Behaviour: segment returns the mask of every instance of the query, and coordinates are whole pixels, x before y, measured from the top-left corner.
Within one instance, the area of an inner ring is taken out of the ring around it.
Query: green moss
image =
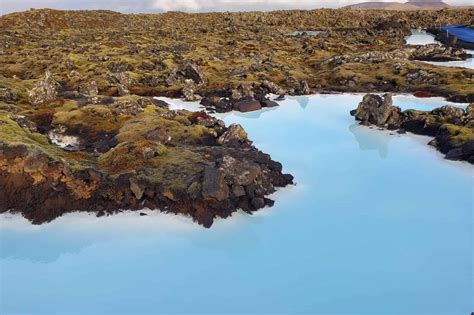
[[[449,124],[444,124],[442,127],[443,130],[446,130],[449,134],[449,144],[453,147],[459,147],[463,145],[467,142],[470,141],[474,141],[474,130],[471,128]]]
[[[32,132],[19,126],[16,122],[9,118],[9,114],[5,112],[0,111],[0,142],[7,146],[12,146],[24,145],[33,150],[33,149],[38,150],[46,154],[52,160],[59,161],[57,160],[67,161],[73,170],[83,168],[90,164],[86,162],[86,155],[67,152],[54,145],[49,143],[48,139],[42,134]]]

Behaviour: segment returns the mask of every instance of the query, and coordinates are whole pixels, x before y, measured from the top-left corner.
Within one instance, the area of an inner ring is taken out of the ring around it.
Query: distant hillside
[[[376,2],[378,1],[370,2],[365,2],[357,4],[347,6],[344,8],[355,9],[367,9],[390,10],[418,10],[422,9],[425,10],[440,9],[450,7],[450,6],[442,1],[437,1],[429,0],[425,1],[421,0],[411,0],[405,3],[395,2]]]

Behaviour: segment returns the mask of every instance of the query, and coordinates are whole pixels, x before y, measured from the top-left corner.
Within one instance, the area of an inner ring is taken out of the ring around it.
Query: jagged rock
[[[206,79],[204,75],[196,64],[192,63],[187,63],[184,67],[182,71],[185,78],[193,81],[198,85],[204,84],[206,81]]]
[[[301,95],[309,95],[311,92],[308,84],[307,81],[304,80],[299,82],[299,89],[297,89],[295,90],[296,94]]]
[[[300,81],[292,77],[288,77],[286,80],[286,84],[291,87],[291,89],[288,94],[295,95],[307,95],[311,93],[311,91],[308,84],[304,79]]]
[[[99,94],[97,85],[95,81],[91,81],[91,82],[82,83],[78,88],[79,93],[86,95],[88,95],[93,96]]]
[[[110,78],[110,79],[113,83],[120,84],[127,88],[133,84],[133,80],[130,77],[127,72],[114,72]]]
[[[208,98],[204,98],[201,102],[202,105],[209,109],[214,110],[220,113],[225,112],[231,111],[233,108],[234,102],[228,99],[229,98],[213,97],[206,97]]]
[[[275,107],[279,106],[278,102],[272,101],[269,99],[265,99],[261,101],[260,102],[263,108],[264,107],[268,108]]]
[[[179,83],[179,81],[178,70],[175,68],[171,70],[166,77],[165,81],[168,86],[173,86]]]
[[[474,120],[474,103],[472,103],[468,105],[466,109],[466,115],[468,120]]]
[[[154,75],[150,75],[148,74],[143,76],[139,79],[139,83],[146,86],[153,87],[157,87],[161,85],[162,84],[162,80],[161,77]]]
[[[414,47],[405,47],[388,52],[376,51],[372,51],[365,53],[361,53],[338,55],[332,57],[325,60],[321,63],[322,66],[327,65],[334,67],[348,63],[381,63],[390,60],[407,59],[412,60],[435,61],[449,61],[464,60],[469,56],[461,49],[452,48],[436,44],[432,44],[428,45],[422,45]],[[397,72],[401,71],[399,69],[393,68]]]
[[[260,209],[264,207],[265,206],[265,202],[264,198],[259,197],[255,197],[251,199],[251,204],[254,210],[255,209]]]
[[[248,136],[244,129],[243,129],[241,125],[237,124],[233,124],[229,126],[229,128],[219,137],[218,142],[219,144],[224,145],[234,143],[248,143]]]
[[[383,98],[379,96],[368,94],[359,105],[357,109],[350,113],[364,124],[373,124],[391,129],[399,129],[398,133],[402,134],[408,131],[417,134],[426,135],[435,137],[429,144],[435,147],[441,152],[446,154],[446,159],[457,160],[465,160],[474,164],[474,126],[472,118],[473,107],[469,105],[466,111],[461,108],[446,105],[430,111],[406,110],[402,112],[399,108],[391,105],[391,99],[385,94]]]
[[[244,187],[240,185],[233,185],[232,188],[232,194],[233,196],[238,198],[239,197],[245,196],[246,193]]]
[[[266,80],[264,80],[261,85],[264,89],[265,89],[270,93],[278,95],[282,95],[286,94],[286,91],[276,84],[270,81]]]
[[[464,50],[456,48],[446,46],[438,44],[430,44],[428,45],[421,45],[416,48],[411,55],[410,59],[426,61],[459,61],[467,59],[468,56]]]
[[[16,102],[17,98],[17,97],[11,89],[7,88],[0,88],[0,101],[2,101],[8,103],[12,103]]]
[[[451,122],[454,123],[461,120],[465,113],[465,111],[461,108],[453,106],[447,105],[438,108],[431,111],[432,114],[437,116],[442,117]]]
[[[231,186],[234,185],[246,186],[251,184],[257,177],[260,174],[261,170],[258,164],[249,162],[243,162],[236,159],[228,155],[223,157],[223,161],[220,166],[220,168],[224,173],[227,184]]]
[[[233,89],[231,92],[231,99],[236,101],[242,99],[243,97],[242,93],[237,89]]]
[[[140,100],[124,100],[116,102],[112,105],[114,107],[118,114],[129,115],[135,116],[136,115],[143,112],[147,104],[139,101]]]
[[[192,102],[201,100],[202,98],[201,96],[195,93],[195,83],[194,81],[190,79],[186,79],[185,82],[184,86],[182,91],[184,96],[184,100],[187,101]]]
[[[367,94],[359,104],[356,110],[351,113],[356,119],[360,121],[364,124],[373,124],[379,126],[383,126],[388,123],[392,125],[399,125],[399,120],[400,112],[400,108],[393,106],[392,98],[391,94],[386,94],[382,96],[371,94]]]
[[[143,196],[145,189],[145,187],[141,184],[140,184],[136,178],[132,177],[129,179],[130,185],[130,189],[138,200],[140,200]]]
[[[431,73],[424,70],[419,69],[415,69],[408,72],[405,76],[405,77],[410,83],[417,84],[427,84],[438,85],[441,81],[442,80],[441,76],[437,73]]]
[[[259,110],[263,107],[262,106],[260,102],[254,99],[244,99],[234,104],[234,108],[239,111],[242,112],[247,112]]]
[[[45,75],[43,79],[36,82],[34,86],[29,92],[29,100],[30,104],[35,105],[40,105],[52,101],[56,100],[58,93],[58,88],[60,87],[59,83],[55,81],[50,71],[46,71]]]
[[[116,83],[117,91],[118,96],[122,96],[129,95],[130,93],[129,89],[124,85],[119,83],[117,85]]]
[[[204,198],[209,198],[221,201],[225,200],[228,196],[229,192],[229,188],[225,181],[225,177],[224,173],[220,170],[216,168],[208,166],[204,170],[204,176],[202,186],[202,194]]]

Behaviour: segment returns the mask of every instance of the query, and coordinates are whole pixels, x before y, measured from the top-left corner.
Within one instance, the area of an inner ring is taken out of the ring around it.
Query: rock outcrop
[[[54,79],[50,71],[46,71],[45,75],[43,79],[36,82],[34,86],[29,92],[28,101],[29,99],[30,104],[35,105],[40,105],[52,101],[56,100],[58,94],[58,90],[60,86],[58,82]]]
[[[162,211],[188,215],[205,227],[210,227],[216,217],[226,218],[239,209],[250,213],[274,203],[266,197],[278,188],[291,184],[294,177],[282,173],[281,165],[254,147],[241,125],[232,125],[226,128],[223,122],[203,112],[173,111],[154,104],[151,100],[143,98],[134,99],[128,96],[117,99],[110,105],[88,105],[72,111],[58,112],[51,123],[54,128],[49,131],[59,133],[64,137],[76,137],[82,141],[74,150],[54,144],[61,142],[55,138],[49,143],[46,137],[38,133],[37,127],[22,116],[0,113],[0,212],[11,211],[20,213],[36,224],[48,222],[65,213],[72,211],[84,211],[95,212],[99,215],[116,212],[120,209],[139,210],[145,207]],[[105,119],[93,118],[99,110]]]
[[[358,120],[360,120],[363,124],[368,125],[386,126],[391,129],[399,128],[401,108],[393,106],[393,103],[391,94],[386,94],[382,96],[371,94],[367,94],[354,112],[350,113]]]
[[[385,128],[392,129],[399,129],[400,133],[407,131],[412,133],[430,136],[435,138],[429,143],[446,155],[446,159],[457,160],[464,160],[474,164],[474,104],[470,104],[465,110],[461,108],[447,105],[428,111],[409,110],[401,111],[399,107],[393,106],[391,94],[386,94],[382,96],[370,94],[364,96],[362,101],[355,110],[351,111],[351,114],[364,125],[374,125]]]

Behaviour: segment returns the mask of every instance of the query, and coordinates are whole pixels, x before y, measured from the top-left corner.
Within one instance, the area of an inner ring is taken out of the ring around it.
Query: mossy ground
[[[320,66],[321,62],[335,55],[376,51],[388,52],[402,47],[408,29],[443,24],[459,24],[468,22],[474,13],[472,9],[407,12],[341,10],[289,11],[272,12],[188,14],[180,13],[126,15],[108,11],[74,11],[32,10],[0,17],[0,88],[9,88],[17,97],[12,103],[0,102],[1,142],[9,144],[25,144],[47,152],[53,158],[75,162],[86,160],[88,164],[113,174],[135,170],[141,166],[149,166],[160,180],[181,178],[180,175],[170,176],[171,171],[186,177],[195,173],[207,162],[197,148],[214,131],[191,122],[190,114],[183,112],[172,118],[165,118],[167,110],[154,105],[145,105],[136,113],[122,112],[115,105],[121,102],[138,102],[138,97],[134,95],[118,97],[118,91],[112,78],[113,72],[125,72],[131,80],[129,90],[156,93],[181,90],[183,82],[168,80],[171,74],[189,61],[198,65],[207,79],[206,83],[198,88],[201,94],[258,82],[267,79],[286,88],[288,77],[307,81],[311,87],[327,89],[341,86],[342,81],[356,78],[359,86],[376,85],[385,81],[401,88],[438,88],[461,94],[473,93],[472,85],[474,71],[458,68],[438,67],[402,59],[404,67],[400,74],[393,71],[394,60],[376,64],[349,63],[338,66]],[[65,126],[69,131],[90,139],[107,134],[116,139],[116,146],[101,154],[66,152],[49,143],[45,136],[22,128],[9,118],[7,111],[13,106],[16,112],[42,127]],[[61,85],[61,91],[78,91],[80,84],[95,81],[100,95],[114,96],[114,104],[98,104],[63,98],[36,106],[29,105],[28,92],[47,69]],[[419,69],[436,74],[442,79],[430,86],[408,82],[405,77],[407,72]],[[163,128],[170,137],[168,143],[147,139],[145,135],[156,127]],[[327,32],[320,36],[290,36],[291,31],[320,30]],[[402,31],[378,26],[385,20],[401,27]],[[157,151],[156,156],[151,157],[144,150]],[[177,186],[182,186],[182,180],[176,180]]]

